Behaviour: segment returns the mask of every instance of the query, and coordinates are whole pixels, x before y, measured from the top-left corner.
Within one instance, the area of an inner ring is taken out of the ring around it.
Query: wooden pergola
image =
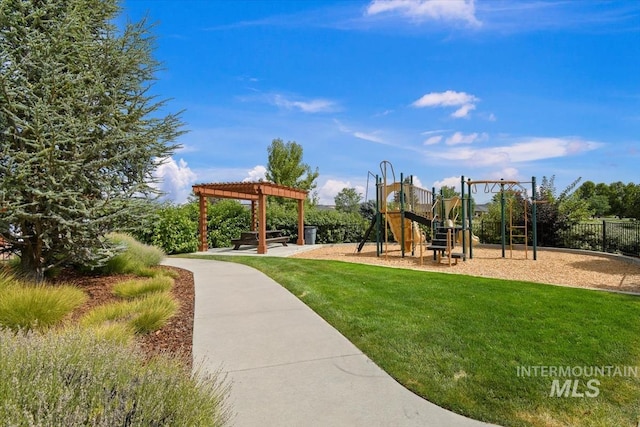
[[[251,200],[251,231],[258,231],[259,240],[257,250],[259,254],[267,254],[266,231],[266,196],[275,196],[298,200],[298,234],[297,245],[304,245],[304,202],[307,197],[307,191],[268,182],[232,182],[228,183],[220,183],[198,184],[192,187],[194,192],[199,198],[199,230],[200,234],[199,251],[208,251],[207,234],[207,197],[246,200]]]

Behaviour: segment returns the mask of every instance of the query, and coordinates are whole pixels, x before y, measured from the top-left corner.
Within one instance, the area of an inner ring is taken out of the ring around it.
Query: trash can
[[[304,235],[305,245],[315,245],[317,231],[317,227],[315,226],[304,226]]]

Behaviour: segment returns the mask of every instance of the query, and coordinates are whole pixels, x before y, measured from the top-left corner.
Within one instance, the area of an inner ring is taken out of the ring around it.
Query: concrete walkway
[[[445,410],[411,393],[383,371],[336,330],[285,289],[259,271],[240,264],[206,260],[168,258],[162,263],[192,271],[195,279],[195,309],[193,351],[195,362],[204,360],[204,367],[210,371],[223,371],[231,384],[230,403],[235,414],[231,425],[238,426],[439,426],[456,427],[489,426]],[[269,255],[278,254],[270,248]]]

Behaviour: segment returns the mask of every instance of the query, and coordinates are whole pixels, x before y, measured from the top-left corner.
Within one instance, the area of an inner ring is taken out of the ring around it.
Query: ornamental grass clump
[[[95,326],[103,324],[118,323],[127,324],[138,333],[148,333],[159,329],[176,313],[179,306],[178,302],[168,293],[156,293],[132,300],[113,303],[100,306],[92,310],[83,317],[80,322],[85,327]]]
[[[135,300],[136,308],[136,316],[131,320],[131,324],[138,333],[148,333],[159,329],[163,327],[171,317],[175,315],[179,307],[178,302],[168,293],[156,293]]]
[[[114,322],[107,322],[109,323],[104,323],[93,325],[86,327],[86,331],[92,334],[98,338],[122,345],[128,345],[133,343],[136,332],[133,326],[126,323]]]
[[[0,292],[4,289],[9,287],[15,285],[16,280],[17,279],[13,276],[5,269],[0,268]]]
[[[179,360],[164,354],[149,360],[136,348],[96,337],[93,333],[77,329],[67,330],[57,333],[40,334],[33,332],[12,332],[0,329],[0,418],[4,425],[19,426],[125,426],[223,426],[229,417],[225,401],[227,386],[214,375],[206,376],[190,372]]]
[[[107,236],[107,240],[122,251],[111,258],[103,269],[105,273],[115,274],[124,273],[130,273],[146,277],[152,277],[157,274],[154,270],[150,268],[159,264],[165,256],[164,252],[159,248],[141,243],[134,238],[126,234],[118,233],[112,233]]]
[[[171,277],[163,275],[158,275],[158,276],[146,279],[136,279],[120,282],[114,285],[113,292],[117,297],[128,299],[137,298],[142,296],[159,292],[164,292],[168,291],[172,288],[174,281]]]
[[[14,330],[23,329],[48,328],[58,324],[70,313],[86,301],[87,297],[85,293],[76,287],[65,285],[49,286],[40,284],[34,285],[17,279],[7,273],[2,272],[0,276],[0,326]]]

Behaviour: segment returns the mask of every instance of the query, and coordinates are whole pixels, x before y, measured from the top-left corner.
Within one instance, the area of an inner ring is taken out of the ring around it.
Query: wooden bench
[[[240,239],[232,239],[231,241],[234,245],[233,250],[238,250],[241,245],[247,245],[258,246],[259,242],[259,237],[258,232],[242,232]],[[282,234],[282,231],[278,230],[266,230],[266,238],[265,240],[266,244],[273,243],[282,243],[283,246],[287,246],[287,242],[289,241],[290,237]]]

